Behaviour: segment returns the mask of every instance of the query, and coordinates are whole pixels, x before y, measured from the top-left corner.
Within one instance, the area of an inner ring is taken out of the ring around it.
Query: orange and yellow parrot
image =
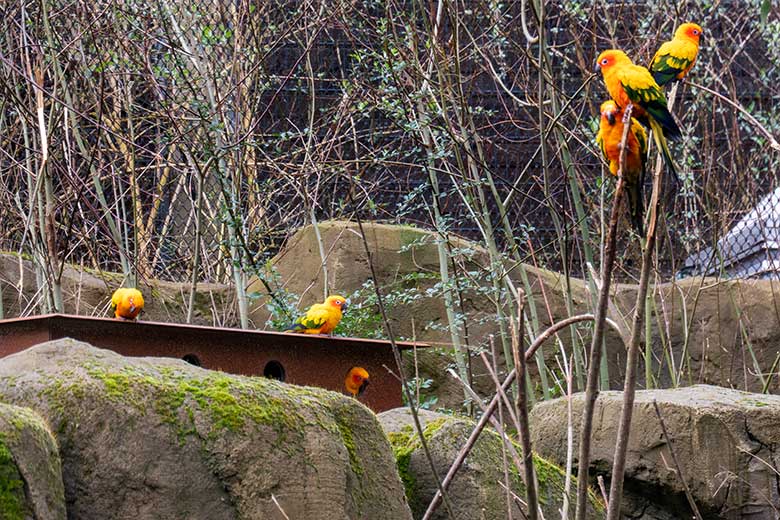
[[[614,49],[602,51],[597,60],[596,69],[601,71],[609,94],[621,109],[625,109],[629,104],[633,105],[632,116],[650,128],[653,132],[654,139],[663,156],[669,170],[675,175],[676,169],[668,147],[667,138],[672,139],[681,136],[681,132],[667,106],[667,101],[663,91],[653,78],[650,72],[644,67],[633,64],[629,57],[622,51]]]
[[[644,129],[633,116],[626,141],[627,148],[622,173],[627,188],[629,211],[633,228],[641,235],[643,231],[644,209],[643,205],[642,192],[645,175],[647,152],[647,135]],[[596,140],[605,158],[609,164],[610,173],[616,176],[618,172],[622,138],[624,129],[623,112],[612,99],[601,104],[600,111],[600,125]]]
[[[676,31],[673,39],[662,44],[651,61],[650,70],[654,79],[661,87],[675,80],[682,80],[688,73],[695,63],[699,49],[699,40],[703,33],[702,28],[694,23],[683,23]]]
[[[118,288],[112,295],[111,305],[117,319],[134,320],[140,314],[144,307],[144,300],[141,292],[134,288]]]
[[[349,371],[345,379],[345,388],[347,392],[357,399],[366,389],[370,382],[368,373],[363,367],[352,367]]]
[[[343,296],[337,295],[331,295],[322,303],[314,304],[307,310],[305,315],[297,319],[294,324],[289,326],[286,331],[298,332],[308,334],[331,334],[342,319],[342,313],[347,309],[347,301]]]

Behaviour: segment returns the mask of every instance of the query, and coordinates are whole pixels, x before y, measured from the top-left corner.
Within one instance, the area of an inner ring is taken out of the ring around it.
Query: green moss
[[[430,440],[447,422],[454,419],[444,417],[431,421],[423,428],[423,435],[426,440]]]
[[[8,408],[8,413],[4,414],[7,421],[11,426],[12,430],[6,433],[6,440],[13,442],[19,439],[23,430],[26,430],[27,432],[42,436],[48,433],[48,429],[42,418],[31,409],[23,407],[14,406]]]
[[[414,512],[416,508],[416,479],[410,468],[412,454],[422,446],[418,436],[411,425],[406,425],[398,432],[389,432],[388,436],[407,498]],[[562,468],[534,453],[534,466],[539,486],[539,499],[542,504],[559,500],[565,488],[565,474]],[[497,432],[490,429],[486,429],[480,442],[477,442],[467,460],[475,460],[487,467],[501,467],[503,463],[500,447],[503,442]],[[434,438],[444,426],[462,420],[455,417],[443,417],[428,423],[423,429],[423,435],[427,442]],[[474,427],[472,421],[463,419],[469,428],[463,429],[454,427],[445,431],[453,438],[440,439],[439,442],[447,445],[460,446],[465,440],[464,435]],[[520,493],[524,492],[523,480],[518,470],[510,460],[509,468],[514,488]],[[606,508],[596,494],[590,491],[589,500],[597,516],[603,514]],[[497,503],[493,510],[499,511],[505,506]],[[521,447],[515,443],[515,447],[518,453],[522,453]],[[576,479],[572,477],[572,487],[576,490]],[[503,493],[494,498],[503,500]],[[486,443],[488,437],[493,437]]]
[[[400,477],[402,481],[407,499],[411,503],[415,496],[416,479],[409,469],[412,454],[422,446],[418,436],[410,424],[403,427],[400,432],[389,432],[388,436],[393,452]],[[428,441],[451,419],[447,418],[440,418],[428,423],[423,429],[423,437]]]
[[[430,237],[425,231],[409,226],[398,226],[398,234],[401,248],[410,246],[417,247],[422,246],[423,243],[430,241]]]
[[[65,412],[67,403],[71,400],[77,400],[83,398],[85,395],[83,384],[78,378],[64,378],[56,377],[51,380],[49,385],[39,391],[39,397],[42,401],[46,402],[51,410],[59,419],[59,423],[55,425],[52,423],[58,433],[64,433],[70,424],[69,420],[70,416]]]
[[[738,401],[742,405],[757,407],[762,407],[769,406],[769,403],[756,398],[743,398]]]
[[[6,445],[1,435],[0,438],[0,516],[6,520],[22,520],[27,516],[28,510],[24,489],[24,483],[18,468],[13,460],[12,454]]]
[[[348,425],[339,417],[337,420],[337,426],[343,442],[349,456],[351,471],[358,477],[363,474],[363,470],[360,464],[354,439],[352,432]]]
[[[411,503],[415,496],[416,478],[409,470],[411,460],[411,456],[421,445],[411,426],[406,426],[399,432],[389,432],[388,436],[396,462],[399,475],[403,484],[407,500]]]
[[[207,436],[213,437],[225,430],[235,432],[244,427],[247,421],[272,427],[278,434],[277,442],[280,446],[289,431],[297,431],[301,434],[303,419],[295,412],[291,402],[296,397],[309,397],[309,392],[287,388],[282,396],[273,396],[267,387],[275,382],[260,380],[243,380],[233,376],[211,373],[199,379],[186,372],[170,367],[163,367],[158,370],[145,370],[139,367],[124,367],[119,369],[92,364],[85,367],[89,375],[103,383],[108,397],[132,405],[143,413],[149,406],[148,399],[153,398],[152,407],[165,424],[172,426],[182,443],[188,436],[196,434],[195,417],[196,410],[206,413],[211,420],[211,428]]]
[[[0,250],[0,255],[6,256],[13,256],[18,258],[20,257],[24,260],[32,261],[33,260],[33,256],[29,253],[25,252],[11,251],[2,250],[1,252]]]
[[[150,299],[161,301],[163,300],[161,291],[155,286],[150,286],[148,287]],[[166,302],[170,305],[172,303],[170,302]]]

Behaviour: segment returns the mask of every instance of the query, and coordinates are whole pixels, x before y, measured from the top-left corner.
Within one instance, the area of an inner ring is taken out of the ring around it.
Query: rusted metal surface
[[[355,366],[362,366],[370,373],[370,384],[359,400],[377,412],[401,406],[401,383],[388,369],[397,372],[390,343],[385,341],[351,338],[333,338],[321,336],[208,327],[152,322],[127,322],[111,319],[54,314],[36,317],[0,320],[0,358],[15,353],[42,342],[65,337],[69,337],[128,356],[146,356],[169,357],[195,361],[205,368],[243,375],[263,376],[265,370],[275,375],[283,368],[286,383],[321,387],[345,394],[344,380],[349,369]],[[400,349],[411,349],[415,344],[398,341]],[[427,346],[417,343],[418,349]]]

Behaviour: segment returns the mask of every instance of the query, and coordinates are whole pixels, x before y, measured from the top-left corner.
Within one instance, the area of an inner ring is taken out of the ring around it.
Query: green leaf
[[[771,0],[763,0],[760,11],[760,19],[762,24],[766,23],[769,13],[771,9]]]

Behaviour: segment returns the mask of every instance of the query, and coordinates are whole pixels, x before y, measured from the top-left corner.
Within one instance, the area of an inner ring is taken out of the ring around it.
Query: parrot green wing
[[[673,40],[663,43],[651,62],[650,70],[655,80],[659,86],[663,86],[678,78],[680,74],[690,69],[696,59],[698,49],[696,45],[677,40]]]
[[[647,134],[645,130],[641,125],[636,119],[632,118],[631,127],[631,131],[635,136],[639,144],[639,151],[642,158],[643,163],[646,162],[648,146]]]
[[[649,71],[643,67],[637,66],[631,66],[624,69],[620,77],[621,84],[631,102],[645,110],[649,116],[656,120],[663,130],[666,137],[672,139],[681,136],[681,132],[674,118],[668,109],[665,95],[663,91],[655,81]]]
[[[329,312],[318,305],[314,305],[309,311],[297,321],[307,329],[316,329],[321,327],[326,323],[329,316]]]
[[[693,61],[682,57],[677,57],[670,55],[659,55],[653,62],[651,66],[652,75],[659,86],[663,86],[676,79],[678,75],[687,69],[692,65]]]

